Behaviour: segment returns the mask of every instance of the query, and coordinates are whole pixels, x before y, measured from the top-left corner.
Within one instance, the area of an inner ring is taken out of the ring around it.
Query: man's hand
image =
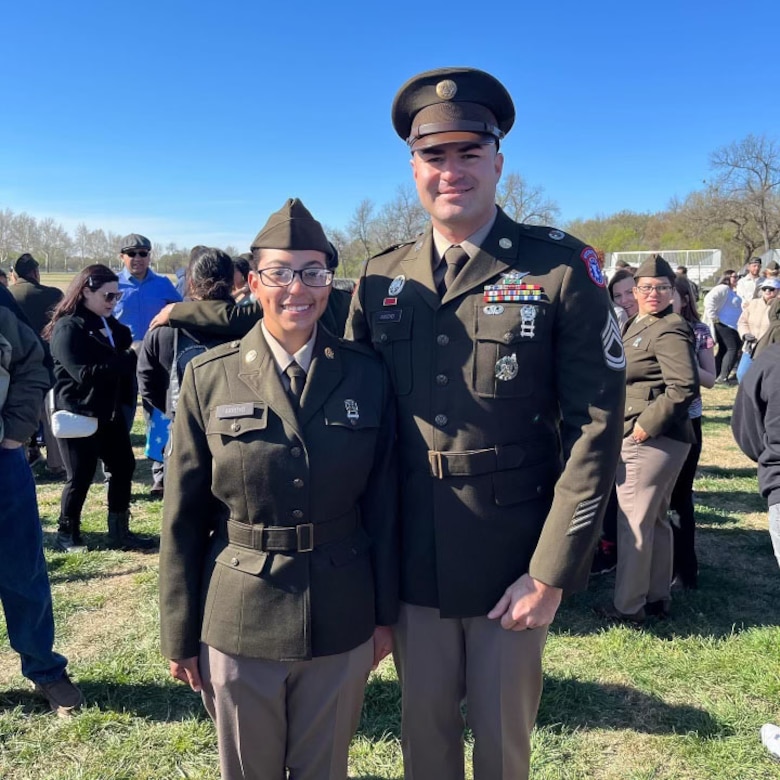
[[[392,652],[392,629],[388,626],[377,626],[374,631],[373,638],[373,652],[374,650],[372,670],[376,669],[383,658],[384,658]]]
[[[170,661],[169,667],[171,676],[189,685],[194,692],[199,693],[202,688],[198,665],[198,656]]]
[[[505,629],[519,631],[547,626],[552,623],[562,598],[562,589],[547,585],[533,578],[528,574],[524,574],[507,588],[504,594],[487,616],[490,619],[500,619],[501,626]]]
[[[646,431],[637,423],[635,423],[632,433],[632,437],[636,443],[642,443],[646,441],[649,437]]]
[[[153,318],[150,323],[149,329],[151,329],[168,324],[170,319],[171,311],[175,303],[171,303],[164,306]]]

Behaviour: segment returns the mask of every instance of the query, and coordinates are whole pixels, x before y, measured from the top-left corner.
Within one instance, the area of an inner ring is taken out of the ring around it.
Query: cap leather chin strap
[[[427,123],[413,128],[413,133],[407,140],[407,144],[411,145],[424,136],[450,132],[471,132],[482,134],[490,135],[500,140],[504,137],[504,134],[497,126],[484,122],[469,120],[460,120],[456,122]]]

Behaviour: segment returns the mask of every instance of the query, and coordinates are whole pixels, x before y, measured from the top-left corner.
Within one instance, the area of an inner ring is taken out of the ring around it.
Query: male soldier
[[[140,351],[141,343],[153,317],[167,304],[183,300],[172,283],[166,276],[156,274],[150,267],[151,243],[147,237],[133,233],[123,238],[121,242],[120,257],[124,266],[119,275],[119,290],[122,296],[115,309],[114,316],[131,330],[135,347]],[[161,498],[164,491],[163,475],[164,471],[162,462],[152,460],[153,485],[150,492],[153,497]],[[135,408],[129,407],[125,409],[129,428],[132,424]],[[151,410],[144,409],[148,436]]]
[[[355,296],[346,336],[372,344],[388,364],[398,398],[402,512],[402,605],[393,648],[403,691],[402,741],[406,778],[464,778],[460,701],[468,699],[468,720],[475,736],[474,777],[478,780],[520,780],[528,777],[530,738],[542,690],[542,649],[563,593],[584,588],[614,476],[621,434],[625,358],[595,250],[558,230],[514,223],[494,203],[504,160],[497,147],[514,122],[514,105],[504,86],[488,73],[466,68],[450,68],[423,73],[406,82],[394,99],[393,126],[411,148],[411,165],[420,200],[433,222],[419,240],[392,248],[367,262]]]
[[[64,295],[59,288],[42,285],[40,281],[39,264],[31,254],[25,252],[15,262],[13,270],[15,281],[9,290],[25,314],[33,330],[39,335],[50,319],[52,311]],[[51,431],[50,412],[43,402],[41,413],[47,456],[46,461],[50,475],[64,476],[65,468],[56,439]],[[28,450],[28,460],[32,466],[39,461],[41,457],[37,442],[37,429]],[[48,342],[43,342],[45,357],[44,363],[49,368],[54,368],[48,351]]]

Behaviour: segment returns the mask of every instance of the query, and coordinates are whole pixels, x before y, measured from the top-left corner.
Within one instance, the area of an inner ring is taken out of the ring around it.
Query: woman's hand
[[[189,685],[194,692],[199,693],[202,687],[198,664],[198,657],[194,656],[186,659],[170,660],[169,667],[171,676]]]
[[[374,631],[373,638],[373,647],[374,651],[372,671],[376,669],[383,658],[384,658],[392,652],[392,629],[388,626],[377,626]]]

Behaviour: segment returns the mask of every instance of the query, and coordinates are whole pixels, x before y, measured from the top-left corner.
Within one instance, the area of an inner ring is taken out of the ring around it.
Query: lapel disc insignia
[[[397,275],[392,281],[389,286],[387,295],[392,298],[398,296],[402,290],[405,284],[405,275]]]

